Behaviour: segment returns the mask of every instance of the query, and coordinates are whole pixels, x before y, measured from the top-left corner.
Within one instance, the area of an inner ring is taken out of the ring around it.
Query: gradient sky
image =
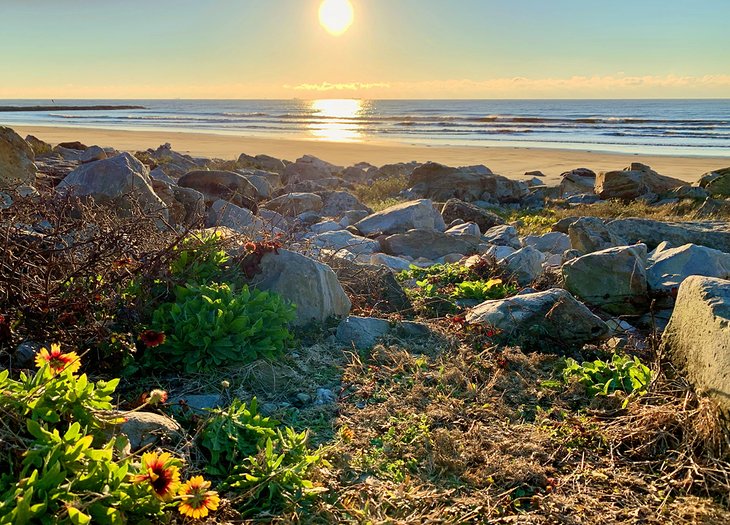
[[[333,38],[318,23],[318,0],[0,0],[0,98],[293,98],[359,97],[376,98],[617,98],[730,97],[730,0],[353,0],[356,21],[345,35]]]

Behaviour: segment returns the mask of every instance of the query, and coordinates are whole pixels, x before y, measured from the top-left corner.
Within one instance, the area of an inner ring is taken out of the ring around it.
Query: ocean
[[[626,153],[711,156],[730,157],[730,99],[690,100],[365,100],[349,99],[327,100],[294,100],[0,100],[0,106],[55,106],[58,110],[0,112],[0,124],[82,127],[134,130],[168,130],[216,133],[237,135],[351,142],[394,141],[418,144],[559,148]],[[145,109],[89,111],[63,108],[63,106],[110,105],[141,106]]]

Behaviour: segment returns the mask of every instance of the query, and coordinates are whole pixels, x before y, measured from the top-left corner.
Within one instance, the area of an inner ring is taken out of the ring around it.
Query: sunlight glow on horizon
[[[356,120],[362,115],[366,101],[358,99],[320,99],[311,101],[311,108],[317,116],[326,120],[324,123],[311,124],[309,128],[312,135],[318,139],[334,142],[360,142],[362,138],[361,124]]]
[[[323,0],[319,10],[319,20],[324,29],[333,36],[339,36],[345,33],[350,27],[354,20],[354,8],[349,0]]]

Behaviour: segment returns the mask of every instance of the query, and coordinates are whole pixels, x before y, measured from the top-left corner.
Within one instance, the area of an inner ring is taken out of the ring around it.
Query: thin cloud
[[[325,82],[317,84],[310,84],[306,83],[293,86],[284,85],[284,89],[293,89],[299,91],[352,91],[373,89],[380,88],[390,88],[392,84],[379,82],[369,83],[351,82],[353,83],[334,83]]]

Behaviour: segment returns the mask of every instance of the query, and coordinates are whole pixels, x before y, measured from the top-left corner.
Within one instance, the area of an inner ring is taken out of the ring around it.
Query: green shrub
[[[259,358],[271,358],[283,351],[291,336],[286,326],[294,319],[294,307],[283,302],[279,296],[244,286],[240,292],[234,292],[229,285],[213,283],[209,285],[189,285],[177,288],[175,292],[176,302],[163,304],[152,314],[152,328],[167,335],[164,344],[147,352],[147,359],[154,363],[164,362],[182,368],[189,373],[229,364],[250,362]]]
[[[501,279],[491,279],[487,281],[465,281],[457,284],[455,289],[451,294],[452,299],[470,299],[482,301],[494,299],[501,299],[509,295],[517,293],[517,286],[509,284],[505,285]]]
[[[568,382],[574,378],[580,383],[585,385],[589,393],[593,395],[607,395],[613,392],[619,391],[631,394],[641,395],[645,393],[651,381],[652,375],[651,370],[640,361],[637,357],[623,356],[615,354],[611,361],[597,360],[580,364],[572,359],[567,359],[563,375],[564,380]]]
[[[239,400],[234,400],[229,408],[212,410],[213,416],[207,421],[200,434],[200,446],[210,454],[210,460],[206,468],[207,472],[214,475],[224,476],[231,472],[233,466],[239,464],[245,458],[256,453],[261,445],[268,439],[276,436],[275,429],[278,422],[262,416],[258,412],[257,399],[253,398],[249,406]]]
[[[215,281],[219,281],[224,269],[224,265],[228,262],[229,258],[225,251],[221,249],[221,236],[217,233],[201,237],[194,236],[186,238],[179,249],[179,255],[170,265],[171,276],[180,282],[192,284],[205,284]]]
[[[366,205],[370,207],[375,211],[379,211],[400,202],[397,198],[398,194],[408,187],[408,177],[390,177],[374,181],[371,185],[360,185],[355,188],[354,193],[357,198]]]

